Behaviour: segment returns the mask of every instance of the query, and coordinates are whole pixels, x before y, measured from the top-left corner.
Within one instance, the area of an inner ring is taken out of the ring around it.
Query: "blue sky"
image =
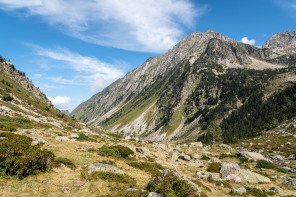
[[[198,31],[202,32],[212,29],[236,40],[257,46],[261,46],[267,38],[279,32],[290,30],[295,30],[296,12],[296,0],[161,0],[29,0],[0,0],[0,54],[11,61],[19,70],[24,71],[29,78],[51,99],[54,105],[60,109],[72,110],[78,105],[117,79],[124,76],[128,72],[144,63],[147,58],[163,54],[183,38],[193,32]]]

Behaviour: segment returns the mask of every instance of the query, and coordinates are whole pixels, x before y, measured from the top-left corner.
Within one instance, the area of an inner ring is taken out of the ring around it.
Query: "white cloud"
[[[253,40],[249,40],[247,37],[243,37],[240,42],[251,45],[255,45],[255,42],[257,41]]]
[[[195,24],[196,18],[204,13],[206,9],[205,5],[196,6],[188,0],[100,0],[49,0],[0,0],[1,9],[12,11],[21,9],[26,11],[27,16],[40,16],[48,23],[58,28],[65,33],[91,43],[136,51],[163,52],[176,44],[184,35],[185,29],[193,27]]]
[[[71,110],[68,106],[69,103],[71,99],[69,98],[71,97],[63,96],[58,96],[54,97],[48,97],[49,99],[55,107],[61,110]]]
[[[51,60],[62,62],[63,65],[77,73],[78,74],[71,79],[63,77],[62,75],[53,77],[48,77],[48,79],[54,82],[59,84],[82,85],[87,86],[94,92],[104,87],[118,78],[123,77],[124,73],[119,69],[124,63],[117,61],[116,65],[100,61],[96,58],[92,57],[83,56],[78,53],[72,52],[67,49],[63,48],[50,49],[46,49],[40,46],[28,43],[23,43],[28,46],[33,50],[35,55],[47,58]]]

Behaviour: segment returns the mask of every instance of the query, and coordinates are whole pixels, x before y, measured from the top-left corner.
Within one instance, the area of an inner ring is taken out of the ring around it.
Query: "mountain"
[[[70,112],[67,110],[60,110],[61,112],[67,115],[70,115]]]
[[[149,59],[141,66],[132,71],[77,107],[72,113],[78,119],[88,124],[103,128],[110,132],[120,133],[126,136],[138,136],[148,140],[167,141],[194,141],[198,139],[203,141],[222,140],[226,142],[233,142],[242,138],[258,136],[261,131],[270,127],[295,115],[293,102],[295,97],[286,92],[294,92],[296,55],[295,32],[289,31],[277,34],[268,39],[262,48],[240,43],[212,30],[203,33],[199,32],[193,33],[182,40],[174,47],[165,54]],[[268,114],[268,107],[273,102],[278,102],[272,109],[272,114]],[[279,102],[280,98],[285,98],[287,103]],[[278,110],[285,107],[286,111]]]

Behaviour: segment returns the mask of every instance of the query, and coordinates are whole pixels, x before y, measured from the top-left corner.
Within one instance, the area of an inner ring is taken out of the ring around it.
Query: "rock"
[[[120,174],[124,174],[124,172],[116,167],[111,165],[100,163],[95,163],[91,164],[88,168],[88,172],[89,174],[96,171],[105,172],[110,172]]]
[[[292,154],[288,156],[287,159],[290,160],[295,160],[295,156]]]
[[[241,169],[237,175],[240,177],[243,183],[269,183],[270,181],[270,179],[266,177],[259,174],[253,172],[249,170]]]
[[[230,191],[232,192],[230,193],[237,194],[241,195],[246,193],[246,189],[244,187],[240,187],[238,188],[234,188]]]
[[[171,151],[170,153],[169,151],[169,160],[172,162],[174,162],[178,160],[179,154],[179,153],[175,151]]]
[[[164,163],[161,161],[156,161],[156,163],[160,164],[162,166],[167,169],[176,170],[175,166]]]
[[[197,178],[201,179],[205,181],[208,181],[208,178],[210,178],[215,181],[221,181],[221,178],[219,173],[208,172],[203,170],[202,171],[198,171],[194,176]]]
[[[79,138],[79,135],[75,133],[73,133],[69,136],[72,138]]]
[[[85,185],[85,182],[80,181],[76,181],[78,182],[74,183],[75,188],[76,187],[80,187]]]
[[[268,190],[273,191],[280,196],[285,196],[286,194],[282,191],[275,187],[273,187]]]
[[[191,159],[191,157],[190,156],[185,154],[186,153],[181,153],[178,157],[178,159],[181,159],[185,161],[190,161]]]
[[[153,192],[149,192],[148,197],[163,197],[163,195],[159,193]]]
[[[220,144],[219,147],[224,148],[230,149],[232,147],[226,144]]]
[[[62,190],[63,193],[66,194],[70,194],[71,192],[71,188],[69,187],[63,187]]]
[[[284,186],[290,188],[296,187],[296,178],[291,178],[287,176],[286,177],[283,183],[281,184]]]
[[[201,168],[199,167],[204,167],[205,166],[204,162],[203,162],[199,160],[190,160],[190,162],[186,163],[187,166],[196,167]]]
[[[151,154],[148,148],[144,147],[137,147],[136,150],[138,152],[145,155],[151,155]]]
[[[207,162],[208,164],[215,163],[221,163],[221,162],[218,158],[214,157],[213,157]]]
[[[231,174],[237,174],[240,170],[240,168],[238,164],[234,163],[222,163],[220,172],[222,176],[222,180],[223,179],[230,175]]]
[[[126,135],[125,140],[131,140],[132,139],[131,136],[127,136]]]
[[[275,155],[277,156],[272,156],[271,158],[278,161],[284,161],[283,157],[280,155]]]
[[[70,141],[70,139],[66,136],[59,136],[55,137],[56,140],[60,142],[65,141]]]
[[[260,160],[267,160],[265,161],[269,160],[265,158],[262,154],[254,152],[244,151],[242,151],[238,153],[238,157],[239,156],[246,158],[246,159],[255,161]]]
[[[47,141],[41,138],[37,137],[31,137],[32,141],[33,139],[32,143],[49,143]]]
[[[202,149],[203,145],[202,142],[193,142],[189,144],[192,146],[201,147]]]
[[[224,177],[223,181],[233,181],[237,183],[240,183],[242,181],[240,177],[238,175],[234,174],[232,174],[228,175],[225,179]]]
[[[193,158],[195,159],[199,159],[200,157],[198,154],[194,153]]]

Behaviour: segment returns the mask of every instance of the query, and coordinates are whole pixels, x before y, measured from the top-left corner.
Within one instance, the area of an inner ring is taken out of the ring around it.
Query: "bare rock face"
[[[296,32],[291,30],[289,30],[285,32],[281,32],[276,34],[270,38],[264,43],[262,47],[265,48],[269,48],[273,50],[283,50],[287,49],[296,48]]]
[[[111,165],[100,163],[95,163],[91,164],[88,168],[88,173],[91,173],[96,171],[103,172],[110,172],[120,174],[124,174],[124,172],[116,167]]]

